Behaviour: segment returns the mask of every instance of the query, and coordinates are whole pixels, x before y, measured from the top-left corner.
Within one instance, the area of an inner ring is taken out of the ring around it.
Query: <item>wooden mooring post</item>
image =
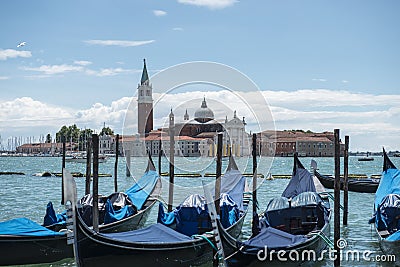
[[[93,152],[93,191],[92,195],[93,199],[93,230],[96,232],[100,231],[99,230],[99,217],[98,202],[99,204],[98,197],[98,167],[99,161],[98,163],[99,155],[99,138],[97,134],[93,134],[92,136]]]
[[[169,189],[168,208],[168,212],[171,212],[173,208],[173,204],[174,184],[174,154],[175,150],[174,133],[175,133],[174,128],[174,115],[171,108],[171,111],[169,117],[169,133],[170,145],[169,158],[170,156],[169,163],[169,174],[170,178],[169,183]]]
[[[131,176],[130,168],[131,164],[131,151],[129,150],[125,150],[126,164],[126,176],[129,177]]]
[[[222,150],[223,134],[219,133],[217,137],[217,145],[216,166],[216,170],[215,191],[215,197],[214,201],[215,211],[215,217],[218,217],[220,213],[220,196],[221,186],[222,164]],[[220,266],[220,261],[218,257],[218,256],[214,257],[213,258],[213,267],[217,267]],[[220,237],[216,235],[215,239],[219,241]],[[222,254],[223,256],[223,250],[221,245]],[[213,205],[208,205],[211,206]],[[218,250],[217,253],[218,255]]]
[[[335,253],[334,266],[336,267],[340,266],[340,249],[338,244],[340,237],[340,148],[339,129],[334,129],[334,148],[335,152],[334,157],[335,174],[334,189],[334,247]]]
[[[65,136],[63,136],[61,137],[62,141],[62,184],[61,186],[62,190],[61,199],[61,204],[64,205],[64,174],[64,170],[66,166],[65,160],[66,154],[66,143]]]
[[[222,150],[223,134],[219,132],[217,140],[217,152],[216,171],[215,191],[215,202],[216,212],[218,216],[220,213],[220,197],[221,185],[222,165]]]
[[[161,136],[160,134],[160,138],[158,150],[158,171],[159,175],[161,175],[162,169],[162,156],[163,152],[162,147]]]
[[[119,148],[119,134],[117,134],[115,144],[116,144],[115,151],[115,157],[114,174],[114,192],[118,192],[118,178],[117,180],[118,174],[118,166]]]
[[[92,154],[92,139],[89,135],[87,142],[86,151],[86,168],[85,187],[85,195],[91,194],[90,193],[91,175]]]
[[[344,193],[343,198],[343,208],[344,206],[343,213],[343,225],[346,226],[347,226],[348,222],[348,168],[349,148],[349,136],[346,135],[345,138],[344,158],[344,174],[343,189]]]
[[[255,133],[253,133],[252,140],[252,146],[253,166],[253,177],[252,182],[253,186],[252,188],[253,192],[252,193],[253,211],[253,215],[256,214],[257,214],[257,144],[256,146],[257,137]]]

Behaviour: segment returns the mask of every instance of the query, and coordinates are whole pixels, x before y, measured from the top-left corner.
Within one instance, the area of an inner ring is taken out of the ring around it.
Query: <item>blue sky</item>
[[[76,122],[79,127],[101,128],[104,122],[117,130],[121,129],[127,104],[134,93],[140,78],[143,58],[147,59],[150,76],[175,64],[193,61],[211,61],[229,65],[244,73],[256,83],[269,103],[277,129],[310,129],[315,131],[341,129],[343,134],[350,134],[351,150],[380,150],[383,145],[393,150],[400,149],[399,135],[400,131],[400,53],[398,48],[400,43],[400,2],[395,0],[312,1],[200,0],[98,1],[31,1],[3,0],[0,4],[1,15],[0,62],[0,133],[4,144],[10,136],[31,136],[56,132],[62,125]],[[213,95],[200,86],[195,96]],[[161,121],[168,112],[167,107],[164,115],[161,110],[156,121]],[[24,41],[27,45],[17,48],[17,44]],[[182,96],[178,94],[174,96],[176,102]]]

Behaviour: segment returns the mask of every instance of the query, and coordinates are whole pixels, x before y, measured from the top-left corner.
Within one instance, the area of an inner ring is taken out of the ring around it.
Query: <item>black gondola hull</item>
[[[349,179],[348,182],[348,190],[353,192],[366,193],[375,193],[379,185],[379,181],[371,179],[358,180],[356,179]],[[334,189],[334,178],[332,177],[323,175],[316,173],[316,176],[325,188]],[[341,190],[343,190],[343,181],[341,181],[340,188],[341,186]]]
[[[225,231],[220,230],[225,255],[229,255],[226,261],[229,267],[252,266],[298,266],[305,261],[316,261],[320,260],[321,252],[325,249],[327,249],[327,244],[321,236],[322,235],[316,235],[312,236],[304,242],[289,248],[277,248],[273,250],[268,248],[260,247],[258,251],[260,251],[259,255],[246,253],[236,246],[236,240]],[[328,222],[321,231],[323,235],[328,236],[330,235],[330,226]],[[291,260],[290,257],[291,257],[296,260]],[[280,253],[278,258],[278,251]]]
[[[48,263],[58,261],[67,258],[73,258],[73,251],[72,246],[67,246],[66,236],[42,237],[33,237],[11,236],[0,236],[0,266],[11,265],[32,264],[41,263]]]
[[[389,241],[385,239],[387,238],[382,237],[379,233],[375,227],[376,232],[379,237],[379,245],[384,255],[392,258],[388,258],[388,262],[393,262],[395,267],[396,266],[400,266],[400,240],[394,241]]]
[[[29,264],[48,263],[58,261],[67,258],[74,258],[72,246],[68,246],[66,236],[48,237],[33,237],[11,236],[0,236],[0,266],[11,265]],[[145,208],[134,215],[114,223],[100,226],[100,232],[107,232],[126,231],[141,228],[143,227],[152,208],[157,201],[155,200],[149,200]]]
[[[78,214],[77,223],[78,260],[81,266],[108,266],[113,265],[124,266],[136,262],[140,266],[198,266],[212,261],[213,254],[216,252],[209,242],[214,242],[212,235],[207,235],[208,241],[204,239],[195,239],[191,242],[171,244],[166,244],[160,243],[156,244],[136,243],[129,243],[109,239],[101,235],[96,234],[86,226],[82,222]],[[240,234],[247,211],[247,206],[246,210],[235,224],[225,230],[231,235],[237,238]]]
[[[213,249],[207,240],[201,239],[194,239],[190,241],[175,243],[138,243],[124,242],[119,240],[111,239],[95,233],[81,222],[77,217],[77,237],[78,259],[80,266],[127,266],[135,263],[139,266],[197,266],[205,263],[212,259]]]

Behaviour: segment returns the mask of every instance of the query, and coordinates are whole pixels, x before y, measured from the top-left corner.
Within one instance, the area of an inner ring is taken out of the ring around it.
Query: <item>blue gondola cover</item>
[[[62,236],[66,234],[63,233],[52,231],[40,225],[33,221],[26,218],[17,218],[11,220],[0,223],[0,235],[4,235],[25,236],[37,237],[56,236]]]
[[[288,185],[282,194],[282,197],[291,198],[295,197],[296,196],[303,192],[316,192],[316,190],[312,176],[308,170],[300,168],[297,168],[297,169],[295,173],[292,177]]]
[[[177,231],[188,236],[201,233],[211,229],[211,221],[208,213],[207,202],[203,196],[196,194],[194,194],[187,197],[177,208],[170,212],[165,212],[164,208],[162,204],[159,205],[158,222],[173,227]],[[222,193],[220,202],[221,212],[220,219],[221,217],[221,224],[226,228],[235,223],[240,218],[240,212],[236,204],[230,196]]]
[[[382,202],[378,206],[378,208],[375,214],[375,223],[378,231],[387,230],[391,234],[395,232],[400,229],[400,195],[394,194],[390,194],[383,198]]]
[[[239,209],[239,210],[243,210],[243,192],[245,191],[245,187],[246,179],[239,170],[233,169],[231,169],[226,172],[221,178],[221,187],[220,192],[222,197],[222,194],[228,194],[232,200],[236,203]]]
[[[47,204],[46,213],[44,219],[44,220],[43,226],[48,226],[58,224],[65,224],[66,220],[66,211],[60,214],[56,214],[53,206],[52,202],[50,202]]]
[[[185,235],[179,233],[168,227],[158,223],[142,229],[133,231],[114,233],[103,233],[102,235],[113,239],[127,242],[150,243],[164,243],[166,244],[171,243],[184,242],[193,240],[192,238]]]
[[[107,224],[115,222],[121,220],[130,216],[137,213],[137,209],[136,208],[132,203],[127,195],[123,193],[113,193],[108,197],[106,202],[105,204],[104,223]]]
[[[229,227],[238,221],[240,217],[240,212],[238,207],[231,197],[230,195],[223,193],[225,194],[221,194],[220,205],[220,220],[222,225],[225,229]]]
[[[153,170],[149,170],[144,173],[144,174],[134,185],[125,192],[129,197],[138,210],[142,209],[143,206],[149,196],[153,190],[159,178],[159,173]]]
[[[293,235],[283,231],[276,229],[272,227],[266,227],[261,229],[260,233],[256,236],[244,242],[238,242],[238,247],[244,247],[240,250],[244,253],[253,254],[257,254],[258,252],[266,247],[269,249],[273,249],[286,248],[294,246],[298,244],[307,240],[306,236],[300,235]]]
[[[100,218],[99,222],[108,224],[128,217],[137,213],[138,210],[142,209],[144,204],[153,190],[159,178],[159,176],[157,172],[153,170],[147,170],[144,174],[137,182],[124,193],[114,193],[107,197],[99,195],[99,210]],[[56,214],[52,205],[49,203],[47,207],[46,214],[44,220],[44,226],[47,226],[55,224],[65,224],[66,219],[65,212],[60,214]],[[92,195],[85,195],[80,201],[82,207],[80,210],[82,216],[86,224],[91,225],[92,219]]]
[[[396,194],[400,195],[400,170],[393,168],[392,169],[388,169],[382,172],[381,180],[375,195],[375,207],[376,209],[381,202],[382,202],[383,198],[389,194]]]
[[[396,241],[400,240],[400,230],[397,231],[389,236],[389,237],[386,238],[387,241]]]

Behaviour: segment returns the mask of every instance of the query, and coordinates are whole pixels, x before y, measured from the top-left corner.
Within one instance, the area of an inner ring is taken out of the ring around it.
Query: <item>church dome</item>
[[[199,122],[204,123],[214,119],[214,115],[213,111],[209,108],[208,109],[207,104],[205,98],[204,98],[202,102],[202,104],[200,108],[196,110],[194,115],[194,119]]]

